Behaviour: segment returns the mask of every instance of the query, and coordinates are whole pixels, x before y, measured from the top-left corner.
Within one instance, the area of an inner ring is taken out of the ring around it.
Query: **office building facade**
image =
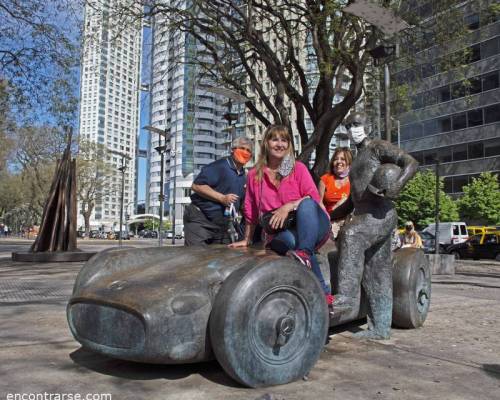
[[[418,65],[396,73],[395,78],[400,83],[418,80],[419,84],[411,99],[411,109],[397,117],[401,124],[400,136],[401,146],[418,160],[422,168],[434,168],[437,158],[440,162],[440,173],[444,178],[445,192],[458,196],[463,190],[463,186],[469,183],[482,172],[488,171],[499,174],[500,168],[500,21],[488,11],[486,1],[484,9],[478,10],[468,1],[460,5],[462,11],[464,24],[469,30],[464,43],[456,44],[454,52],[465,46],[470,53],[465,62],[465,73],[463,77],[440,69],[440,61],[453,55],[432,46],[432,39],[419,56],[421,61]],[[432,8],[428,3],[419,5],[409,0],[410,6],[432,23]]]

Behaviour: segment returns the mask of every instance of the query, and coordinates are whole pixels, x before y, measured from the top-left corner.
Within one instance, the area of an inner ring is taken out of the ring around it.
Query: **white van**
[[[469,236],[467,228],[466,223],[462,222],[443,222],[439,224],[439,244],[446,246],[453,244],[460,243],[466,241]],[[435,223],[432,223],[425,228],[424,231],[435,235]]]

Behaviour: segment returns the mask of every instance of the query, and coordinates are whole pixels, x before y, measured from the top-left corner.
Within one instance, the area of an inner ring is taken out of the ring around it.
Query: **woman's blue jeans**
[[[325,280],[321,271],[315,252],[316,248],[324,239],[329,232],[330,228],[330,222],[328,217],[319,204],[312,199],[308,198],[301,201],[296,212],[296,227],[277,233],[270,243],[270,248],[281,255],[285,255],[288,250],[302,250],[307,252],[310,256],[312,271],[318,279],[326,295],[331,293],[330,285]]]

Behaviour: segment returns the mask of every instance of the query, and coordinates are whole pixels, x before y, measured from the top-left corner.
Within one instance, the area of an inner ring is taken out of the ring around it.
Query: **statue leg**
[[[355,216],[341,231],[338,239],[339,257],[338,261],[339,275],[338,288],[333,305],[333,312],[348,312],[352,310],[359,297],[361,279],[363,275],[365,260],[365,251],[370,248],[371,243],[367,234],[366,223],[365,219],[360,216]]]
[[[391,239],[389,236],[385,241],[368,250],[366,256],[366,263],[362,281],[363,288],[367,296],[368,302],[368,330],[353,335],[359,338],[382,339],[388,339],[390,336],[390,331],[392,322],[393,292],[392,282]]]

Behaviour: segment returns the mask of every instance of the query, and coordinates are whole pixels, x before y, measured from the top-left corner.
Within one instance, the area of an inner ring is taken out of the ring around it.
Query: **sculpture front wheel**
[[[283,384],[299,379],[308,373],[318,359],[326,339],[328,327],[328,313],[324,296],[319,283],[312,274],[296,262],[284,257],[280,257],[250,268],[243,268],[232,273],[223,284],[216,298],[209,324],[211,342],[216,358],[224,369],[232,378],[246,386],[259,387]]]
[[[431,273],[428,260],[421,249],[404,248],[399,250],[394,253],[393,268],[393,325],[400,328],[417,328],[422,326],[426,319],[430,305],[431,295]]]

